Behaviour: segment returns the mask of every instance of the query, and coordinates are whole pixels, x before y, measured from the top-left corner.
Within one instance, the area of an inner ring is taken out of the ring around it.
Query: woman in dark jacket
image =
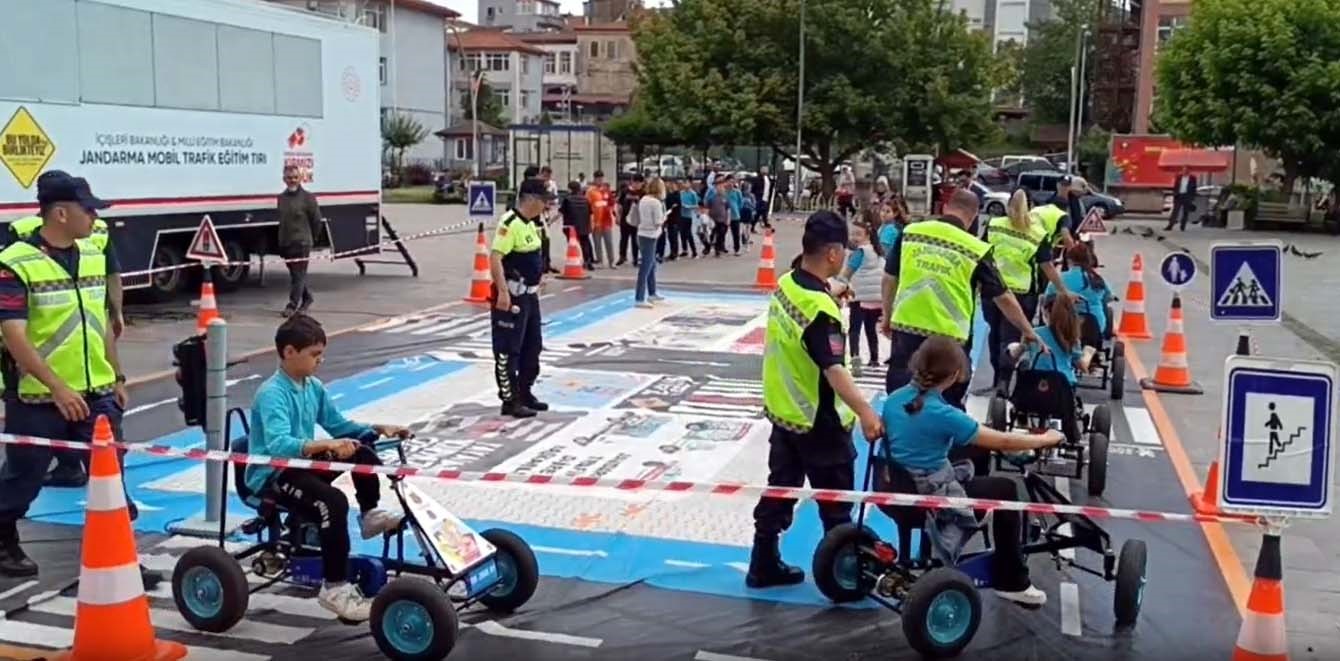
[[[591,240],[591,210],[586,197],[582,192],[580,182],[573,181],[568,184],[568,194],[562,199],[559,209],[562,217],[565,234],[572,231],[576,234],[582,253],[585,270],[590,271],[594,268],[593,251]]]

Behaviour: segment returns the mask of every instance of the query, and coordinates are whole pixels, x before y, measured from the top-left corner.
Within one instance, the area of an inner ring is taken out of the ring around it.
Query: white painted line
[[[741,573],[747,574],[749,569],[749,564],[744,562],[730,562],[725,564]]]
[[[13,587],[0,593],[0,599],[4,599],[25,591],[39,583],[35,580],[30,580]]]
[[[213,637],[253,640],[264,643],[292,645],[314,633],[315,628],[277,625],[248,619],[244,619],[227,632],[217,634],[200,631],[191,626],[175,609],[150,608],[151,621],[157,629],[183,632]],[[76,599],[67,597],[59,597],[30,607],[31,611],[70,617],[74,617],[77,606]]]
[[[1076,637],[1082,636],[1082,626],[1079,593],[1079,588],[1077,584],[1063,581],[1060,585],[1060,592],[1061,630],[1064,635]]]
[[[1059,554],[1062,559],[1073,560],[1075,557],[1075,548],[1067,548],[1059,550]],[[1057,527],[1057,534],[1069,536],[1074,533],[1069,523],[1064,523]],[[1062,495],[1068,495],[1068,492],[1064,491],[1063,490]]]
[[[699,650],[694,657],[694,661],[765,661],[754,657],[748,657],[733,655],[723,654]]]
[[[71,629],[18,621],[4,620],[0,623],[0,640],[18,644],[24,646],[36,646],[44,648],[61,649],[72,647],[74,634]],[[219,661],[266,661],[272,657],[234,651],[195,646],[187,646],[188,653],[187,658],[192,660]]]
[[[1149,412],[1143,407],[1123,406],[1123,411],[1135,443],[1141,445],[1160,446],[1164,445]]]
[[[972,419],[982,422],[986,422],[989,411],[990,398],[985,396],[973,395],[969,395],[966,399],[966,411]]]
[[[344,397],[344,393],[338,393],[331,395],[331,401],[335,401]]]
[[[359,386],[359,390],[365,390],[377,387],[393,380],[393,377],[384,377]]]
[[[494,636],[545,642],[590,648],[597,648],[603,643],[603,639],[556,633],[524,630],[508,628],[492,620],[488,620],[468,625],[462,623],[462,626],[471,626],[486,634]]]
[[[702,569],[710,567],[710,564],[697,562],[668,559],[663,562],[664,564],[669,566],[682,568],[695,569]]]
[[[136,406],[124,412],[123,417],[140,413],[151,410],[160,406],[176,402],[178,400],[174,398],[137,406]]]
[[[560,293],[567,293],[571,292],[576,291],[582,288],[582,285],[574,285],[563,289]]]
[[[607,552],[596,550],[587,550],[571,549],[542,546],[531,546],[532,550],[537,552],[558,555],[581,557],[595,557],[604,558],[608,557]]]
[[[242,653],[231,650],[223,650],[205,647],[187,646],[188,654],[186,658],[196,661],[267,661],[272,657],[246,653]]]

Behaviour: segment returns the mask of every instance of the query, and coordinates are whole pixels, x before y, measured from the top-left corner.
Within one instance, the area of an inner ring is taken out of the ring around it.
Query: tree
[[[1028,41],[1022,52],[1020,88],[1034,121],[1047,124],[1068,123],[1070,119],[1071,95],[1071,68],[1079,65],[1076,59],[1076,46],[1083,26],[1087,24],[1094,32],[1099,21],[1100,0],[1052,0],[1053,19],[1028,24]],[[1094,39],[1086,40],[1087,58],[1085,91],[1092,89],[1095,56]]]
[[[646,147],[653,146],[681,144],[682,140],[669,120],[654,120],[640,101],[635,101],[631,107],[624,113],[608,120],[603,127],[604,134],[617,144],[631,147],[639,164],[642,161]]]
[[[399,173],[403,168],[404,152],[422,142],[428,135],[428,130],[419,122],[409,115],[397,112],[389,112],[383,117],[381,129],[384,147],[393,153],[395,171]]]
[[[1209,146],[1241,145],[1260,149],[1283,162],[1286,191],[1297,177],[1325,174],[1340,152],[1340,5],[1330,0],[1200,0],[1194,7],[1189,25],[1174,35],[1161,51],[1158,67],[1158,97],[1155,110],[1157,123],[1178,139],[1188,143]]]
[[[986,35],[970,32],[965,19],[951,12],[942,0],[803,0],[805,19],[805,97],[801,152],[815,163],[829,191],[833,190],[836,166],[867,147],[891,147],[904,154],[913,149],[949,149],[978,141],[993,133],[989,95],[999,70]],[[672,11],[642,16],[633,26],[639,57],[639,90],[647,115],[669,122],[682,141],[691,145],[768,143],[783,157],[794,158],[802,0],[680,0]]]
[[[505,117],[505,110],[500,98],[491,88],[486,81],[480,80],[477,92],[477,100],[479,121],[496,128],[504,128],[508,122]],[[467,92],[460,95],[463,117],[468,120],[476,119],[472,105],[471,95]]]

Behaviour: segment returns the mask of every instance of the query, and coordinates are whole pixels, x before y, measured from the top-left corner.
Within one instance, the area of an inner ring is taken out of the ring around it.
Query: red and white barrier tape
[[[317,254],[298,258],[281,258],[273,256],[261,257],[264,262],[288,264],[299,262],[323,260],[335,260],[341,258],[373,253],[400,243],[423,239],[460,231],[477,225],[480,221],[472,219],[413,234],[402,236],[395,240],[388,240],[369,246],[338,252]],[[191,268],[201,267],[202,262],[192,261],[175,265],[122,273],[121,277],[135,277]],[[214,266],[228,267],[253,265],[253,261],[236,261],[232,262],[210,262]]]
[[[646,491],[701,494],[734,497],[765,497],[860,504],[906,506],[934,510],[956,508],[987,510],[1022,511],[1037,515],[1079,515],[1097,519],[1119,519],[1146,522],[1203,522],[1252,523],[1241,519],[1194,513],[1179,513],[1014,501],[839,490],[823,490],[801,487],[776,487],[742,484],[602,478],[592,477],[562,477],[527,474],[428,469],[409,466],[390,466],[357,464],[196,449],[180,449],[162,445],[113,443],[114,448],[157,456],[197,460],[227,461],[238,464],[405,477],[417,477],[465,483],[507,483],[540,486],[557,486],[612,489],[625,492]],[[34,437],[0,434],[0,444],[37,446],[88,451],[92,444]]]

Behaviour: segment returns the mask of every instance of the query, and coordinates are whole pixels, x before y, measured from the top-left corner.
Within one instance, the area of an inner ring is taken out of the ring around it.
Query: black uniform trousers
[[[770,441],[768,486],[801,487],[807,478],[811,487],[817,489],[850,490],[854,488],[854,466],[855,450],[852,444],[850,432],[841,432],[846,438],[819,438],[810,434],[795,433],[774,425]],[[762,497],[754,510],[756,536],[776,537],[792,525],[796,500]],[[825,532],[841,524],[851,522],[852,504],[837,502],[818,502],[820,516]]]
[[[996,383],[1000,383],[1003,375],[1000,368],[1000,360],[1003,350],[1011,343],[1020,341],[1021,333],[1005,316],[998,306],[989,301],[983,303],[983,316],[990,329],[987,349]],[[1038,294],[1019,294],[1015,294],[1026,319],[1032,320],[1037,311],[1038,301]]]
[[[890,360],[886,376],[886,392],[891,393],[911,382],[912,374],[909,365],[912,356],[927,337],[897,330],[893,334]],[[972,459],[976,475],[985,476],[990,473],[990,452],[973,446],[968,446],[963,448],[956,448],[950,452],[950,460]],[[951,405],[962,410],[966,410],[966,398],[969,382],[965,381],[953,385],[942,393],[944,400]],[[965,363],[971,365],[971,348],[972,340],[970,336],[962,345],[965,356]]]
[[[495,307],[491,309],[492,329],[492,340],[495,362],[495,374],[499,398],[504,402],[515,401],[519,398],[529,398],[540,369],[539,357],[542,349],[541,316],[538,293],[511,295],[512,311],[499,310]]]

